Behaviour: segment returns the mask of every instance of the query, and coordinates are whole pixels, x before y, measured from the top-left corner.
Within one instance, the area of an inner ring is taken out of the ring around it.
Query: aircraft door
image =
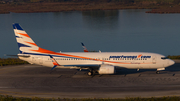
[[[32,62],[36,62],[36,60],[37,62],[36,57],[32,57]]]
[[[152,56],[152,63],[155,64],[156,64],[156,56]]]
[[[32,62],[38,64],[43,64],[43,57],[41,56],[35,57],[37,56],[33,57],[32,58]]]
[[[39,59],[39,64],[43,64],[43,57],[41,56],[37,59]]]

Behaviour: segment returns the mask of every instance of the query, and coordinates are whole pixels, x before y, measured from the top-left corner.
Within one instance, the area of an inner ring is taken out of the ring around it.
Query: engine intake
[[[101,65],[98,72],[100,73],[98,74],[114,74],[115,72],[115,67],[110,65]]]

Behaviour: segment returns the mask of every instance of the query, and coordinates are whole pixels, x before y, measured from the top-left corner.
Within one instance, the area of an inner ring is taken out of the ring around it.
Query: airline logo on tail
[[[13,26],[16,38],[20,52],[20,53],[31,52],[31,50],[38,50],[39,47],[35,44],[35,43],[30,37],[22,28],[18,23],[14,23],[16,24],[13,24]]]

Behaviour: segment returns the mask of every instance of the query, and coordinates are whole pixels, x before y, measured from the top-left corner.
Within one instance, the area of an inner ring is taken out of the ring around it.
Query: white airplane
[[[18,55],[19,58],[28,62],[32,64],[36,64],[45,66],[53,68],[50,70],[52,70],[57,67],[60,68],[70,68],[83,69],[87,69],[89,70],[88,75],[94,75],[95,73],[104,74],[114,74],[115,72],[115,68],[120,68],[135,69],[139,70],[140,69],[157,69],[157,74],[161,70],[165,70],[165,68],[174,64],[175,62],[167,58],[163,55],[158,54],[154,53],[140,52],[100,52],[102,53],[96,52],[71,52],[61,53],[48,50],[39,47],[22,28],[18,23],[14,23],[13,26],[16,38],[19,48],[20,53]]]

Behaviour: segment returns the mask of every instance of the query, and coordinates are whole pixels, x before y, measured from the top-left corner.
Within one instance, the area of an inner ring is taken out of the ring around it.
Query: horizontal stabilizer
[[[21,57],[30,57],[30,55],[24,55],[26,54],[20,55],[21,54],[15,55],[4,54],[6,55],[4,56],[8,56]]]

